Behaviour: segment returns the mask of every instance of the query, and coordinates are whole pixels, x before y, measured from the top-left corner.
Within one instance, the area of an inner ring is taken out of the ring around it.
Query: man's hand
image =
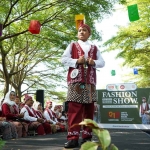
[[[51,124],[54,124],[49,120],[47,120],[45,121]]]
[[[41,123],[45,122],[43,121],[45,120],[41,118],[37,118],[37,121]]]
[[[17,116],[19,118],[23,118],[24,117],[24,113],[22,113]]]
[[[59,122],[57,122],[56,125],[61,125],[61,123]]]
[[[0,121],[6,121],[6,117],[0,117]]]
[[[46,120],[47,123],[50,123],[50,120]]]
[[[87,61],[88,65],[95,66],[95,63],[93,59],[91,58],[87,58]]]
[[[79,64],[84,64],[86,60],[85,61],[84,54],[82,57],[81,55],[77,61],[77,65],[78,64],[81,65]]]

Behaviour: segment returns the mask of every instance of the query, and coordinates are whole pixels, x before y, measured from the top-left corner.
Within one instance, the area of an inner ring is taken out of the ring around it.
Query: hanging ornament
[[[114,76],[116,75],[116,71],[115,70],[111,70],[111,75]]]
[[[3,24],[0,24],[0,36],[2,36]]]
[[[135,21],[140,19],[138,11],[138,7],[137,4],[133,4],[135,5],[131,5],[126,8],[128,8],[128,12],[129,20],[132,21],[130,22]]]
[[[80,24],[84,24],[84,22],[85,16],[82,14],[78,14],[80,15],[75,15],[76,28],[78,31],[78,29],[80,25]]]
[[[30,23],[30,25],[28,30],[33,34],[39,34],[40,32],[41,25],[39,21],[37,20],[31,20]]]
[[[138,70],[139,69],[135,68],[133,70],[134,75],[138,74]]]

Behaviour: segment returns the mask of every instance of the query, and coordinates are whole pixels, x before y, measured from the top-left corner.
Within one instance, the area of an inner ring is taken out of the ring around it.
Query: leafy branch
[[[111,137],[109,133],[109,131],[99,127],[96,122],[90,119],[83,119],[85,120],[80,123],[78,125],[82,125],[87,126],[91,128],[93,133],[97,136],[98,140],[98,142],[94,142],[90,141],[86,142],[83,144],[82,145],[80,150],[97,150],[98,147],[101,147],[102,150],[118,150],[118,149],[115,145],[111,143]],[[75,126],[78,124],[76,124],[74,124],[76,125],[72,125]]]

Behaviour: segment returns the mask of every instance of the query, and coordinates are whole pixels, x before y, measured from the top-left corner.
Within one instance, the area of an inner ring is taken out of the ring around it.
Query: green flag
[[[128,6],[128,13],[129,19],[131,22],[134,21],[139,20],[140,16],[139,18],[138,8],[137,4],[132,5]]]
[[[117,75],[116,74],[115,70],[111,70],[111,75],[113,76]]]

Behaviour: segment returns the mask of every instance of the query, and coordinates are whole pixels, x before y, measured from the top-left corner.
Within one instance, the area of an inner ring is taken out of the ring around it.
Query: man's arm
[[[70,43],[64,52],[61,59],[62,64],[64,64],[66,66],[76,68],[77,64],[76,66],[77,59],[72,59],[71,56],[72,46],[72,42],[71,45]]]
[[[94,60],[95,64],[95,68],[101,68],[105,66],[105,62],[101,54],[99,49],[97,47],[97,60]]]
[[[44,111],[44,116],[48,122],[53,123],[51,124],[56,124],[56,122],[51,119],[47,111]]]
[[[20,113],[24,113],[24,119],[28,121],[37,121],[37,119],[38,118],[29,116],[29,114],[26,108],[24,107],[22,108]]]

